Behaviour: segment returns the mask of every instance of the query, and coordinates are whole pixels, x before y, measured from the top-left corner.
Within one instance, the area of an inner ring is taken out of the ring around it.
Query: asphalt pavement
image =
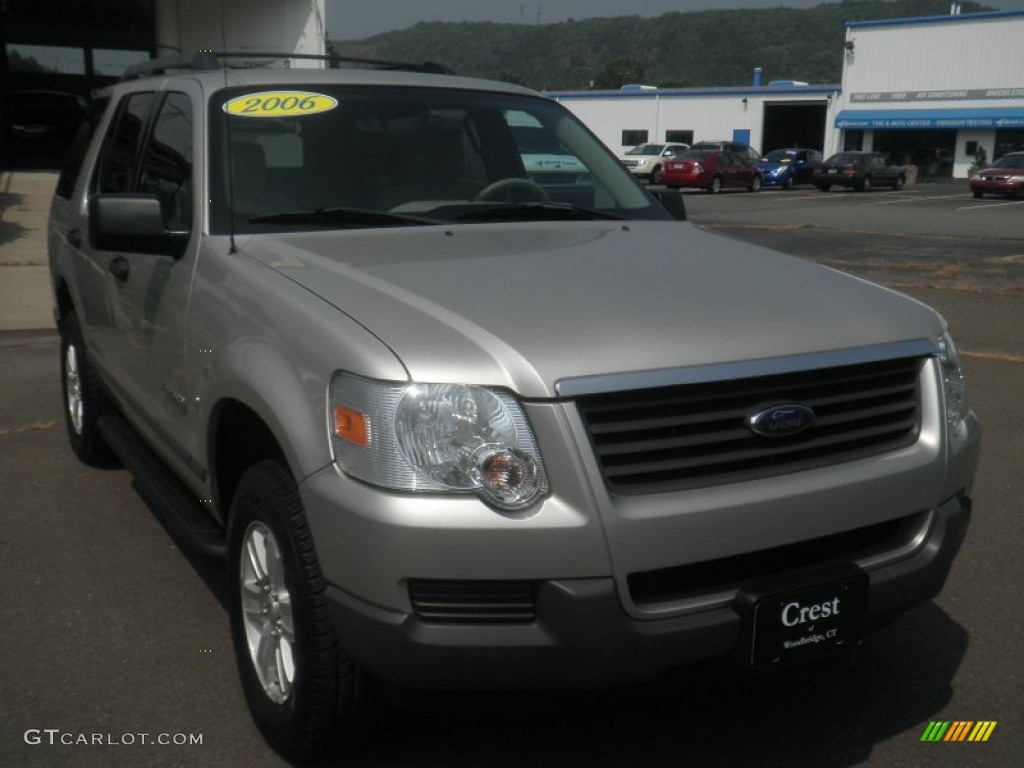
[[[752,677],[719,664],[676,672],[648,686],[611,692],[410,696],[398,708],[379,704],[370,741],[348,764],[366,768],[465,767],[857,766],[1006,766],[1018,764],[1024,749],[1024,652],[1019,585],[1023,582],[1024,433],[1020,429],[1024,383],[1024,279],[1016,269],[1024,260],[1024,232],[1011,234],[1022,218],[1006,216],[1007,233],[991,235],[930,233],[928,202],[903,204],[906,236],[858,209],[886,195],[846,198],[831,192],[825,202],[775,202],[770,191],[759,195],[685,196],[696,224],[828,263],[839,252],[850,272],[871,272],[944,313],[966,358],[969,394],[985,428],[981,469],[976,482],[974,519],[944,592],[847,654],[780,674]],[[73,458],[64,435],[55,333],[30,327],[0,332],[0,549],[8,629],[0,634],[0,764],[16,766],[272,766],[285,764],[266,747],[248,717],[234,669],[219,566],[184,554],[138,496],[125,470],[85,468]],[[971,269],[927,276],[900,268],[900,262],[936,259],[935,238],[978,241],[975,256],[946,255],[953,265],[969,258],[1003,260],[1003,291],[975,284]],[[920,735],[935,720],[995,720],[998,724],[987,743],[923,743]],[[20,261],[13,248],[34,236],[6,240],[0,227],[0,264]],[[878,244],[899,235],[902,250],[888,258]],[[787,221],[772,220],[785,205]]]

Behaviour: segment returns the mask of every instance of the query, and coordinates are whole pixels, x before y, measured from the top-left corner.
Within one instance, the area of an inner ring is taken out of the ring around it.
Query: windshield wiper
[[[530,202],[531,203],[504,204],[469,208],[454,215],[453,219],[457,221],[519,221],[621,219],[618,215],[564,203]]]
[[[249,218],[249,223],[284,223],[329,225],[380,226],[417,226],[438,224],[436,220],[352,207],[334,207],[300,211],[288,211],[262,215]]]

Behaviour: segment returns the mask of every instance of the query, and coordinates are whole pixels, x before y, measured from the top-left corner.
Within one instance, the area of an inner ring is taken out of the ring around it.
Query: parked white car
[[[690,146],[684,143],[657,143],[640,145],[630,148],[621,159],[626,168],[637,177],[645,179],[652,184],[659,184],[661,180],[661,172],[665,161],[674,158],[677,153],[688,150]]]

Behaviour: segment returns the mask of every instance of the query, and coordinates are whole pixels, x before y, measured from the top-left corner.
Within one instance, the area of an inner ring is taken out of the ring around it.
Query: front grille
[[[576,401],[608,488],[618,494],[643,494],[709,486],[783,474],[869,457],[910,445],[916,440],[920,426],[918,379],[921,358],[904,358],[877,362],[751,378],[583,396]],[[746,425],[746,418],[775,403],[801,403],[813,409],[817,419],[810,429],[785,437],[755,435]]]
[[[919,532],[923,521],[922,514],[907,517],[841,533],[745,554],[692,564],[629,574],[627,581],[632,600],[638,605],[648,605],[738,588],[754,580],[770,576],[776,576],[807,567],[849,562],[880,552],[894,550],[906,544]]]
[[[528,581],[476,581],[454,580],[427,580],[413,579],[408,585],[411,602],[416,615],[427,621],[449,623],[518,623],[531,622],[535,619],[538,582]]]
[[[633,168],[639,166],[639,161],[635,160],[623,160],[623,165],[628,168]]]

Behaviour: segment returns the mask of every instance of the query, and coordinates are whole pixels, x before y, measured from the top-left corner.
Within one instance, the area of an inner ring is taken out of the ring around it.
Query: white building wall
[[[1020,87],[1024,64],[1024,16],[1012,17],[951,17],[947,20],[909,24],[852,27],[847,29],[847,41],[853,43],[853,51],[844,55],[843,87],[844,95],[860,92],[935,91]]]
[[[731,92],[702,95],[669,92],[636,96],[604,92],[586,96],[559,94],[549,94],[574,113],[617,155],[623,151],[622,134],[624,130],[647,130],[649,142],[664,142],[666,131],[693,130],[694,141],[711,140],[732,140],[734,130],[750,130],[750,145],[762,152],[775,147],[762,147],[764,115],[766,103],[813,103],[828,106],[827,127],[834,124],[833,101],[831,94],[745,89],[737,89]],[[827,129],[826,146],[834,132]]]
[[[200,50],[244,52],[294,53],[322,55],[326,53],[326,35],[324,23],[324,0],[224,0],[223,4],[209,0],[156,0],[156,27],[158,55],[181,53],[185,54]],[[321,67],[321,63],[294,59],[290,64],[296,67]]]

